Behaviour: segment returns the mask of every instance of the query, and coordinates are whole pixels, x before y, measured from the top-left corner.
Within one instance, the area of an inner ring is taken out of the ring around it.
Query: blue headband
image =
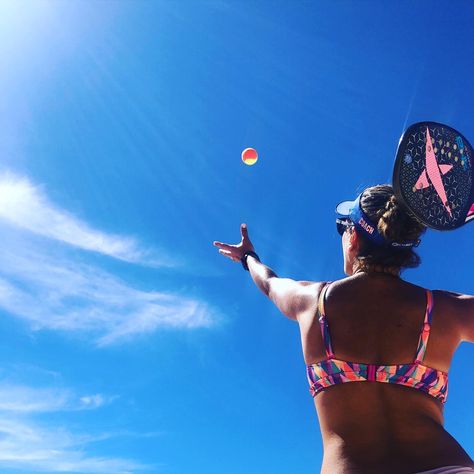
[[[353,201],[342,201],[336,208],[336,212],[341,216],[349,218],[355,226],[362,234],[366,236],[375,244],[379,246],[387,246],[399,248],[404,248],[417,247],[421,241],[419,240],[400,242],[389,242],[378,232],[376,224],[375,226],[363,211],[360,204],[362,193]]]

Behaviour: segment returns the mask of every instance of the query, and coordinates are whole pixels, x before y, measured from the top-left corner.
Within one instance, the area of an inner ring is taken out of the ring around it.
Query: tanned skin
[[[411,474],[450,465],[474,467],[474,462],[462,447],[443,427],[443,404],[433,397],[415,389],[393,384],[357,382],[332,386],[316,395],[314,401],[320,424],[324,450],[321,474]],[[332,283],[327,291],[325,307],[334,351],[338,359],[371,364],[405,364],[413,362],[426,308],[426,290],[403,280],[397,276],[378,271],[370,272],[359,270],[357,258],[360,242],[355,228],[348,228],[342,238],[344,269],[347,277]],[[316,316],[319,294],[325,282],[297,281],[279,277],[268,267],[249,255],[247,262],[252,279],[260,290],[271,299],[284,315],[298,323],[305,363],[310,365],[326,358],[318,320]],[[462,341],[474,342],[474,297],[435,289],[431,331],[423,364],[448,373],[454,352]],[[241,243],[236,245],[214,242],[220,253],[238,263],[244,254],[254,248],[248,236],[248,229],[244,223],[241,227]]]

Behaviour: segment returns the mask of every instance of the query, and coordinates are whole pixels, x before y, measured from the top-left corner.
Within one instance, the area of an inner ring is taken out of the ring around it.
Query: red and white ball
[[[255,164],[256,163],[258,159],[258,155],[257,151],[253,148],[246,148],[242,153],[242,160],[245,164],[250,166]]]

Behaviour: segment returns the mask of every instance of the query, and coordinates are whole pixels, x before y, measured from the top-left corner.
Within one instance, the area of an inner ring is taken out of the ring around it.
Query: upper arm
[[[474,296],[468,295],[457,295],[458,305],[458,318],[460,329],[461,337],[463,341],[474,342]]]
[[[297,321],[299,316],[307,310],[314,304],[314,300],[317,295],[316,289],[320,284],[315,282],[305,281],[297,281],[287,278],[273,277],[269,279],[269,291],[268,296],[283,314],[289,318]]]
[[[449,303],[449,309],[456,322],[458,332],[462,341],[474,342],[474,296],[444,291],[442,292],[448,299]]]

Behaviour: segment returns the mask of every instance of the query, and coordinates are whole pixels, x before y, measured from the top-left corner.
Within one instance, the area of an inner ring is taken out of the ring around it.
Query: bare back
[[[315,396],[315,404],[320,422],[324,451],[322,474],[364,473],[407,474],[447,465],[472,465],[472,460],[456,441],[443,428],[443,404],[431,396],[414,389],[392,384],[355,382],[330,387]],[[413,363],[426,306],[426,293],[424,289],[397,278],[381,274],[358,274],[330,284],[326,297],[326,312],[334,353],[338,359],[361,363],[390,365]],[[452,298],[448,292],[435,291],[431,332],[424,360],[425,365],[448,372],[453,355],[462,339]],[[326,356],[316,313],[320,284],[313,301],[299,318],[304,358],[307,365],[323,360]]]

